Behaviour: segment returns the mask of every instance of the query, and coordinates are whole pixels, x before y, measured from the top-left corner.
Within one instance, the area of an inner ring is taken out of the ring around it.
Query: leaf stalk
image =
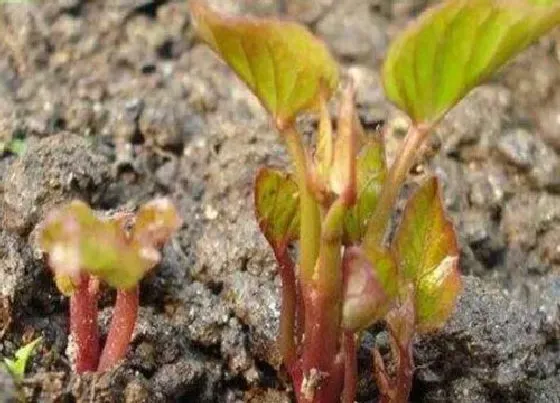
[[[432,125],[424,124],[412,124],[409,129],[402,145],[397,153],[397,156],[389,171],[387,179],[383,187],[375,210],[369,222],[368,227],[363,242],[365,250],[377,248],[383,243],[391,214],[402,186],[407,178],[407,174],[414,164],[418,151],[431,131]]]

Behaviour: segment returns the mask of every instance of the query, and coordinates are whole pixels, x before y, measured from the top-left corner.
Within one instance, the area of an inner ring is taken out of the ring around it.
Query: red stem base
[[[80,282],[70,299],[70,329],[72,348],[75,348],[75,372],[80,373],[96,370],[99,357],[99,336],[97,318],[98,314],[97,309],[97,294],[94,290],[90,290],[90,278],[87,274],[80,277]]]
[[[106,371],[118,363],[126,354],[128,345],[132,337],[137,317],[139,300],[138,287],[128,290],[118,290],[116,302],[106,343],[99,361],[98,372]]]

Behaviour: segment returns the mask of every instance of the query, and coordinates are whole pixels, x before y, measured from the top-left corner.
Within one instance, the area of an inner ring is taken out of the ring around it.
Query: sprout
[[[136,215],[128,214],[107,218],[100,218],[82,201],[74,201],[60,209],[49,214],[40,226],[39,243],[53,272],[56,285],[62,294],[70,297],[70,335],[69,349],[75,370],[80,373],[86,371],[106,371],[124,357],[135,326],[138,308],[138,283],[161,259],[161,249],[165,243],[180,226],[181,221],[172,203],[167,199],[158,199],[141,206]],[[117,297],[109,331],[104,349],[100,349],[97,319],[97,301],[100,281],[117,289]]]

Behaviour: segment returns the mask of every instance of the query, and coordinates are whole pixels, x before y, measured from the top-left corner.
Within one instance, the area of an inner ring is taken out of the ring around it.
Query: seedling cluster
[[[107,371],[125,356],[136,322],[139,302],[138,283],[161,259],[160,249],[181,223],[174,206],[168,199],[156,199],[140,207],[136,214],[119,214],[111,218],[100,218],[82,201],[74,201],[49,215],[40,226],[39,244],[47,256],[48,264],[53,271],[55,282],[61,293],[70,297],[70,330],[69,347],[73,369],[79,373],[87,371]],[[101,281],[117,289],[115,306],[105,346],[101,349],[98,325],[98,295]]]
[[[282,282],[282,304],[278,342],[298,402],[354,402],[357,376],[356,348],[361,332],[377,321],[385,321],[390,337],[395,371],[387,371],[384,359],[376,349],[373,353],[380,402],[407,402],[414,372],[413,343],[415,334],[436,331],[451,315],[461,288],[456,234],[444,210],[439,179],[430,177],[409,197],[395,234],[389,238],[387,231],[401,188],[422,147],[436,125],[454,105],[529,44],[560,23],[560,2],[552,0],[447,0],[424,13],[393,42],[386,57],[382,77],[387,98],[410,116],[410,128],[393,164],[386,164],[383,135],[366,136],[355,110],[353,85],[349,83],[342,92],[335,134],[327,104],[339,86],[338,68],[325,45],[299,24],[282,20],[224,16],[208,8],[200,1],[191,0],[190,8],[197,33],[243,80],[268,111],[293,162],[293,173],[265,166],[258,172],[255,185],[255,204],[257,220],[276,257]],[[298,115],[307,112],[319,112],[319,124],[313,147],[306,147],[295,123]],[[297,262],[292,259],[289,248],[297,243]]]
[[[410,117],[410,127],[395,160],[388,166],[385,156],[384,134],[366,135],[356,112],[352,82],[339,91],[339,68],[324,44],[298,23],[283,20],[224,16],[208,8],[200,0],[190,0],[191,14],[198,34],[244,81],[268,111],[293,163],[293,171],[262,166],[255,180],[255,209],[259,227],[275,253],[282,282],[282,300],[278,344],[298,402],[309,403],[354,402],[358,374],[356,351],[362,332],[376,322],[384,321],[391,339],[392,371],[386,368],[386,359],[376,349],[371,353],[381,402],[405,403],[409,397],[414,373],[413,346],[415,334],[437,331],[451,315],[461,288],[456,233],[444,210],[439,179],[428,177],[408,199],[394,235],[387,234],[401,189],[425,141],[443,116],[473,89],[540,36],[560,24],[560,0],[447,0],[425,12],[392,43],[381,74],[386,96]],[[160,198],[141,206],[136,214],[121,214],[102,219],[83,202],[75,201],[49,215],[40,226],[39,241],[59,290],[70,297],[70,348],[73,367],[78,372],[108,370],[124,357],[138,316],[138,282],[161,260],[161,248],[182,222],[170,201]],[[99,287],[103,283],[117,289],[116,303],[105,345],[101,346],[97,320]],[[306,146],[295,122],[299,114],[318,113],[319,122],[312,146]],[[33,344],[13,361],[6,361],[10,369],[21,375]],[[335,131],[328,104],[336,93],[339,103]],[[292,246],[297,246],[297,260],[293,258]]]

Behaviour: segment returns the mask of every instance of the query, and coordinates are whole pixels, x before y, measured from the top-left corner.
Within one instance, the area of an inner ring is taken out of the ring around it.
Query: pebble
[[[543,139],[558,152],[560,153],[560,92],[558,92],[551,102],[538,109],[537,114],[537,121],[541,130],[540,133]]]
[[[541,252],[541,256],[543,261],[554,264],[560,264],[560,227],[555,227],[546,233],[541,239],[539,244],[539,248]]]
[[[511,102],[511,96],[509,90],[497,85],[487,85],[475,89],[446,115],[442,122],[437,126],[436,133],[442,140],[442,150],[444,154],[452,156],[460,156],[463,160],[479,159],[487,154],[489,149],[502,130],[502,122],[507,113],[507,109]],[[464,146],[476,146],[476,150],[472,155],[468,154],[469,147]]]
[[[530,193],[520,193],[513,196],[513,198],[506,203],[502,213],[501,229],[509,245],[510,244],[518,245],[525,250],[532,248],[537,242],[537,222],[538,214],[537,205],[538,199],[536,194]]]
[[[286,6],[286,12],[291,18],[295,18],[300,22],[310,25],[315,23],[335,4],[335,0],[316,0],[312,1],[304,0],[288,0]]]
[[[500,168],[501,167],[492,165],[479,170],[469,171],[468,170],[467,179],[470,185],[469,200],[472,205],[482,208],[495,207],[499,207],[504,199],[504,195],[508,186],[508,178]]]
[[[535,163],[535,140],[532,134],[526,130],[521,128],[517,128],[506,133],[498,140],[497,148],[500,154],[510,163],[520,168],[528,169]]]
[[[553,149],[547,146],[544,142],[537,138],[535,141],[534,164],[532,169],[529,174],[529,178],[537,189],[542,189],[557,193],[560,192],[560,159]]]
[[[367,2],[358,1],[340,3],[337,8],[318,23],[317,28],[317,32],[319,36],[326,40],[335,54],[347,60],[365,60],[372,61],[377,59],[381,59],[386,50],[388,43],[386,22],[379,17],[371,14]]]
[[[504,242],[501,234],[489,212],[482,210],[468,210],[461,213],[461,219],[460,228],[462,236],[470,246],[474,255],[479,261],[484,262],[485,266],[492,267],[496,264],[499,257],[504,248]]]

